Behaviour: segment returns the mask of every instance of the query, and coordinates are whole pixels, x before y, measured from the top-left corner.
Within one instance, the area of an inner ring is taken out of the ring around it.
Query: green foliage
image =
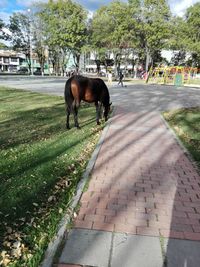
[[[110,59],[111,52],[114,54],[114,58],[115,66],[119,66],[121,62],[122,50],[125,49],[136,47],[137,40],[136,39],[135,29],[136,21],[132,14],[131,10],[127,4],[119,1],[112,1],[108,6],[104,6],[99,9],[94,15],[91,25],[91,46],[96,55],[97,59],[104,63],[105,66],[107,66],[108,59]]]
[[[17,13],[13,13],[12,17],[11,15],[10,18],[9,29],[12,34],[10,37],[10,40],[12,44],[13,49],[17,51],[19,51],[25,54],[28,62],[29,68],[29,70],[31,70],[30,53],[30,40],[31,36],[30,27],[30,21],[29,17],[26,14],[18,12]]]
[[[70,0],[59,0],[57,1],[50,1],[43,5],[43,8],[40,13],[40,17],[44,22],[46,26],[46,30],[47,44],[51,47],[55,47],[53,48],[59,47],[65,51],[68,47],[72,53],[76,61],[78,68],[79,60],[82,49],[85,44],[87,39],[87,35],[86,33],[87,29],[86,24],[87,14],[85,10],[78,4]]]
[[[0,39],[3,39],[3,34],[1,30],[3,28],[4,24],[3,20],[1,18],[0,21]]]
[[[186,63],[191,66],[200,66],[200,15],[199,17],[200,11],[200,3],[196,3],[196,4],[188,8],[184,17],[183,18],[179,17],[174,17],[171,21],[171,36],[169,42],[169,48],[175,50],[179,50],[178,55],[177,53],[178,56],[183,55],[187,52],[191,52],[191,57]]]
[[[132,8],[137,21],[137,25],[136,32],[137,30],[138,49],[140,54],[142,58],[145,58],[145,54],[149,53],[148,54],[153,58],[159,51],[167,46],[167,42],[170,34],[170,22],[171,16],[170,9],[168,5],[166,0],[159,1],[157,0],[147,0],[143,1],[129,1],[129,3]]]
[[[114,61],[117,61],[122,49],[133,48],[143,60],[148,52],[152,57],[156,56],[160,50],[167,46],[167,40],[170,34],[170,23],[171,15],[169,7],[165,0],[160,1],[150,0],[143,1],[133,0],[128,3],[124,3],[119,1],[114,1],[107,6],[103,6],[96,12],[92,21],[91,32],[92,32],[91,39],[92,46],[98,48],[105,47],[113,51],[116,57]]]
[[[18,12],[19,13],[14,13],[10,18],[10,20],[9,29],[12,34],[11,40],[13,48],[14,49],[21,52],[25,53],[26,56],[30,56],[30,22],[28,16],[22,13]]]
[[[3,43],[0,42],[0,49],[3,49],[8,47]]]
[[[192,56],[194,65],[200,67],[200,3],[197,3],[187,9],[186,14],[186,23],[187,27],[186,31],[188,40],[187,42],[187,46],[188,50],[192,52]]]

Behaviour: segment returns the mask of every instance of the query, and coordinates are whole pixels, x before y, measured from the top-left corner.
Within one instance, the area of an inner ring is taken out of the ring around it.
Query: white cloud
[[[92,19],[92,18],[94,14],[94,12],[89,10],[88,15],[88,19]]]
[[[46,2],[49,0],[28,0],[30,1],[24,0],[17,0],[16,3],[21,6],[28,7],[32,5],[33,3],[42,2]]]
[[[196,3],[200,1],[198,0],[187,0],[177,1],[171,0],[170,3],[171,9],[174,14],[179,16],[183,16],[185,12],[186,9]]]

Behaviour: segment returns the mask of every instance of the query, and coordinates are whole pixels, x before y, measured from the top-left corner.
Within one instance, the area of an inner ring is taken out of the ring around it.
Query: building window
[[[9,63],[9,58],[3,58],[3,62],[5,63]]]
[[[18,62],[18,59],[16,58],[11,58],[11,62]]]

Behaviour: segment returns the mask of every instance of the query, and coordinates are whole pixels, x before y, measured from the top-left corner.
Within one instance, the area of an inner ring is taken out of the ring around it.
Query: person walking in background
[[[109,71],[108,76],[108,81],[109,85],[112,85],[112,75],[111,71]]]
[[[122,84],[121,85],[123,88],[123,80],[124,76],[121,70],[119,73],[119,80],[118,85]]]

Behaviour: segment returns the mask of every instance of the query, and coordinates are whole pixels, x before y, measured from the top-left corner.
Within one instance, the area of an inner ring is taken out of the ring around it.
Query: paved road
[[[0,85],[20,89],[30,90],[32,91],[50,94],[63,96],[64,88],[66,80],[66,78],[56,77],[52,78],[46,77],[38,77],[18,76],[19,77],[13,76],[0,76]]]
[[[134,111],[134,112],[150,110],[153,111],[158,111],[165,110],[182,107],[183,106],[200,106],[200,89],[190,88],[188,87],[176,88],[172,86],[143,85],[139,84],[132,85],[129,83],[127,83],[127,87],[122,88],[116,86],[116,82],[110,89],[111,96],[111,100],[114,105],[121,105],[128,110]],[[42,77],[16,77],[14,76],[10,77],[0,76],[0,85],[8,86],[10,87],[35,91],[50,94],[56,95],[63,96],[66,79],[60,77],[56,78]]]

